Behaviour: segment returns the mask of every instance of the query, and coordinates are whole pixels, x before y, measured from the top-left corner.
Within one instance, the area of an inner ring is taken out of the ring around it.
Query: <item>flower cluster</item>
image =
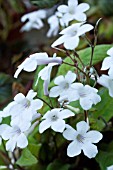
[[[1,121],[0,130],[0,139],[6,140],[6,150],[13,152],[16,147],[24,148],[28,145],[28,141],[27,137],[34,129],[37,126],[40,134],[44,133],[47,129],[51,129],[56,132],[60,133],[63,137],[71,142],[67,148],[67,156],[72,157],[79,155],[83,151],[84,155],[89,158],[93,158],[97,155],[98,151],[96,144],[102,139],[102,134],[95,130],[90,130],[90,121],[88,117],[88,112],[89,114],[91,108],[98,103],[101,102],[101,98],[96,87],[91,84],[90,81],[94,75],[92,65],[92,60],[95,44],[91,44],[92,50],[91,60],[87,66],[85,66],[77,52],[76,48],[78,47],[80,40],[81,36],[86,36],[85,34],[94,28],[94,33],[96,28],[89,24],[83,22],[87,20],[85,12],[89,9],[89,5],[85,3],[79,4],[77,0],[68,0],[68,5],[60,5],[54,15],[47,19],[50,25],[50,29],[47,34],[48,38],[52,35],[57,35],[59,28],[59,24],[63,27],[67,27],[60,32],[61,36],[51,45],[53,48],[59,45],[63,44],[64,50],[60,49],[60,51],[63,51],[71,61],[70,63],[65,62],[65,59],[58,57],[55,52],[51,58],[46,52],[41,52],[32,54],[23,61],[18,67],[14,75],[14,78],[18,78],[19,75],[23,70],[27,72],[32,72],[36,70],[38,66],[44,66],[38,73],[37,80],[34,86],[39,86],[40,77],[43,80],[43,94],[50,99],[50,103],[48,103],[42,99],[38,99],[38,94],[34,90],[30,89],[25,97],[21,92],[14,97],[14,101],[9,104],[4,110],[0,112],[0,123]],[[113,47],[106,53],[110,56],[105,58],[102,64],[102,70],[107,70],[109,68],[108,75],[103,75],[98,78],[97,82],[102,85],[109,89],[109,96],[113,97]],[[23,23],[28,17],[29,21],[24,26],[21,30],[30,30],[31,28],[35,28],[40,29],[43,25],[42,19],[46,18],[46,11],[42,10],[37,11],[26,15],[21,18]],[[51,86],[51,74],[53,66],[57,66],[58,67],[63,64],[73,67],[73,71],[69,70],[64,74],[55,74],[58,76],[54,78]],[[76,119],[75,115],[76,109],[82,110],[81,114],[84,113],[85,121],[81,120],[80,121],[76,120],[76,131],[70,124],[70,119]],[[10,117],[10,123],[9,125],[2,123],[2,119],[6,117]],[[48,105],[51,109],[46,109],[46,113],[42,113],[43,102]],[[75,101],[79,101],[80,108],[74,108],[71,102],[77,103]],[[52,98],[56,98],[57,105],[52,107],[51,100]],[[80,21],[76,23],[69,25],[72,20]],[[42,87],[38,88],[42,89]],[[40,113],[36,112],[39,111]]]

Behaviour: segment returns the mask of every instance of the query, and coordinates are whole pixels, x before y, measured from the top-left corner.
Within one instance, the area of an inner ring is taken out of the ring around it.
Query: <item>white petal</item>
[[[62,89],[58,86],[54,86],[56,87],[52,87],[50,90],[49,96],[52,97],[58,97],[62,91]]]
[[[107,166],[107,170],[113,170],[113,165],[112,165],[108,167]]]
[[[69,157],[73,157],[79,155],[81,153],[81,149],[79,143],[78,144],[76,140],[75,140],[69,144],[67,150],[67,154]]]
[[[6,150],[9,151],[13,152],[14,148],[15,150],[16,142],[16,138],[11,138],[6,144]]]
[[[89,129],[90,128],[88,124],[84,121],[80,121],[82,122],[77,123],[76,128],[77,126],[77,132],[81,134],[85,134]]]
[[[105,70],[109,69],[112,65],[113,61],[113,58],[111,57],[107,57],[103,60],[101,70]]]
[[[78,5],[77,8],[78,11],[83,12],[87,11],[90,7],[89,4],[85,3],[82,3]]]
[[[68,49],[72,50],[76,48],[78,46],[79,42],[79,37],[75,36],[73,37],[69,37],[65,40],[64,45],[65,48]]]
[[[86,155],[89,159],[90,157],[90,159],[95,157],[98,152],[97,148],[98,147],[93,144],[89,143],[86,143],[82,145],[83,147],[82,148],[85,156]]]
[[[65,78],[67,81],[68,82],[71,84],[72,83],[76,80],[76,74],[71,71],[67,71],[69,72],[65,75]],[[56,84],[56,83],[55,82],[55,84]]]
[[[57,45],[63,44],[68,37],[67,35],[64,35],[62,36],[55,41],[51,46],[52,47],[59,46]]]
[[[61,132],[62,133],[64,131],[65,127],[65,121],[60,119],[56,120],[58,121],[52,122],[51,128],[56,132]]]
[[[63,137],[67,139],[68,140],[75,140],[75,139],[78,134],[76,130],[69,125],[66,124],[66,130],[64,130],[63,135]]]
[[[88,24],[85,24],[81,26],[78,31],[77,36],[80,36],[86,33],[87,32],[88,32],[94,28],[92,25]]]
[[[92,106],[93,102],[87,97],[89,96],[81,98],[80,99],[80,103],[81,107],[85,110],[89,110]]]
[[[54,82],[56,85],[60,85],[65,79],[64,80],[64,76],[61,75],[61,76],[56,77],[54,81]]]
[[[0,127],[0,136],[2,136],[2,135],[5,130],[5,129],[9,127],[9,125],[5,124],[1,124]]]
[[[33,57],[34,58],[31,57],[29,58],[28,58],[21,64],[25,65],[23,66],[23,70],[28,71],[26,72],[31,72],[35,70],[36,70],[37,65],[37,61],[33,59],[35,58]]]
[[[7,140],[11,138],[15,135],[15,130],[11,127],[7,125],[7,126],[2,134],[2,138],[5,140]]]
[[[76,115],[74,113],[67,109],[62,110],[60,113],[59,111],[59,116],[62,120],[63,119]]]
[[[106,75],[103,75],[98,78],[97,82],[101,85],[108,88],[109,86],[110,77]]]
[[[74,19],[78,20],[76,21],[82,21],[80,22],[86,21],[87,17],[86,18],[86,14],[82,13],[78,13],[80,12],[76,13],[76,16],[75,14]]]
[[[85,137],[92,143],[98,143],[102,138],[102,134],[100,132],[93,130],[88,132],[87,132]]]
[[[28,141],[26,137],[22,132],[18,137],[17,140],[17,146],[21,148],[25,148],[28,144]]]
[[[57,8],[59,12],[64,13],[68,12],[68,6],[66,5],[61,5]]]
[[[18,102],[16,103],[21,103],[25,98],[25,97],[22,93],[18,93],[14,98],[14,101]]]
[[[68,0],[68,5],[71,6],[72,5],[77,6],[78,2],[78,0]]]
[[[113,47],[111,48],[107,51],[107,53],[108,55],[113,56]]]
[[[38,99],[34,99],[36,100],[31,101],[31,105],[32,109],[37,111],[38,110],[42,108],[43,104],[44,103],[40,100]]]
[[[47,120],[44,120],[40,123],[39,128],[39,132],[42,133],[51,126],[51,122]]]
[[[37,94],[37,93],[32,90],[29,90],[28,94],[27,94],[26,98],[31,101]]]

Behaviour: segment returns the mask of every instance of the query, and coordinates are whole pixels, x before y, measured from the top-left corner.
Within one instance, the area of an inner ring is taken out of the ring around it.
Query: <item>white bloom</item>
[[[62,59],[59,57],[54,58],[48,57],[48,54],[44,52],[45,53],[36,53],[31,55],[27,58],[25,60],[22,64],[19,65],[17,70],[14,75],[15,78],[17,78],[21,71],[24,70],[28,72],[32,72],[32,71],[36,70],[37,66],[39,65],[43,65],[56,62],[57,63],[61,64],[62,63]]]
[[[101,70],[105,70],[109,69],[108,74],[113,77],[113,47],[111,48],[107,51],[107,53],[109,56],[110,57],[106,57],[103,61],[102,65]]]
[[[1,124],[0,127],[0,146],[2,142],[2,134],[3,134],[5,130],[8,126],[7,124]]]
[[[77,23],[76,24],[72,24],[72,25],[62,30],[60,33],[62,36],[55,41],[52,45],[52,47],[54,47],[63,43],[64,43],[64,47],[67,49],[72,50],[76,48],[78,46],[79,42],[79,37],[89,31],[93,29],[93,26],[89,24]]]
[[[97,94],[98,90],[95,88],[88,86],[90,85],[85,85],[85,86],[81,83],[75,83],[73,84],[72,85],[73,91],[73,95],[71,95],[71,100],[73,101],[80,100],[80,104],[83,109],[85,110],[89,110],[92,106],[93,104],[97,105],[96,104],[101,101],[101,99],[99,95]]]
[[[40,116],[40,114],[36,112],[43,106],[43,102],[41,100],[37,99],[32,99],[38,94],[32,90],[30,90],[27,95],[26,97],[21,93],[17,94],[14,98],[15,105],[14,105],[11,107],[9,113],[10,111],[11,119],[11,125],[20,124],[24,124],[25,122],[29,124],[30,124],[30,123],[34,117],[35,116],[36,118],[36,114],[39,118]]]
[[[67,118],[71,116],[74,116],[74,113],[67,109],[62,110],[58,108],[54,109],[51,109],[53,110],[47,112],[43,117],[42,119],[45,119],[40,123],[39,128],[39,132],[42,133],[47,129],[51,127],[51,129],[52,129],[56,132],[63,132],[63,131],[65,127],[65,121],[63,119]]]
[[[6,129],[5,130],[2,134],[2,138],[5,140],[8,140],[6,144],[6,150],[9,151],[13,152],[13,151],[16,146],[20,148],[24,148],[28,145],[28,141],[27,138],[24,133],[26,131],[30,128],[29,127],[27,124],[23,124],[22,126],[18,126],[18,124],[13,126],[12,127],[7,125]]]
[[[49,96],[51,97],[66,96],[66,99],[67,97],[69,101],[70,99],[71,92],[73,96],[73,92],[72,85],[73,83],[76,79],[76,74],[71,72],[72,71],[68,71],[68,72],[65,76],[65,77],[61,75],[62,76],[57,76],[59,77],[55,78],[54,82],[57,86],[51,88],[50,91]]]
[[[70,141],[72,141],[68,146],[67,150],[67,154],[69,157],[73,157],[79,155],[83,149],[84,155],[85,155],[89,158],[91,158],[95,157],[98,152],[97,148],[98,147],[93,144],[94,143],[98,143],[102,138],[102,134],[99,132],[94,130],[88,131],[89,129],[89,125],[84,121],[80,121],[82,122],[77,123],[77,130],[73,129],[71,126],[67,125],[66,124],[66,129],[63,133],[64,138],[65,138]]]
[[[112,165],[108,167],[107,166],[107,170],[113,170],[113,165]]]
[[[102,75],[102,76],[98,78],[97,82],[108,89],[109,90],[109,94],[112,98],[113,96],[113,77],[111,77],[107,75]]]
[[[39,72],[38,77],[36,84],[36,86],[40,77],[41,77],[42,80],[44,80],[43,89],[44,87],[44,95],[48,95],[49,94],[48,87],[50,82],[50,78],[52,69],[52,67],[59,64],[60,63],[49,63],[48,66],[45,67]],[[56,53],[54,53],[53,58],[56,58]]]
[[[58,34],[59,28],[59,21],[56,15],[52,15],[52,16],[48,18],[48,23],[50,27],[49,31],[47,33],[47,37],[57,36],[56,35]]]
[[[36,11],[26,14],[23,16],[22,15],[21,22],[25,22],[28,18],[29,21],[21,28],[22,33],[24,31],[29,31],[34,28],[34,29],[38,29],[42,28],[44,24],[43,25],[42,19],[46,18],[46,10],[40,10]]]
[[[89,5],[86,3],[82,3],[78,5],[78,1],[76,0],[68,0],[68,6],[66,5],[61,5],[58,7],[58,11],[63,14],[62,20],[63,19],[65,25],[68,26],[69,22],[70,21],[74,20],[81,21],[85,21],[86,19],[86,14],[83,13],[89,9]]]

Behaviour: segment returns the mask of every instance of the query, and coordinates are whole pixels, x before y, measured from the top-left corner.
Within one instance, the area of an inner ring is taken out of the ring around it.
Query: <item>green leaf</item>
[[[38,161],[35,156],[31,155],[33,154],[27,149],[29,148],[25,148],[22,152],[22,153],[21,157],[17,160],[16,164],[18,164],[20,166],[31,166],[37,163]]]
[[[113,141],[109,144],[104,144],[104,148],[103,146],[104,151],[102,150],[101,149],[96,157],[96,161],[98,162],[101,169],[102,170],[106,170],[107,167],[113,165]]]
[[[39,152],[42,145],[43,144],[29,144],[28,149],[29,147],[30,152],[35,156],[38,157]]]
[[[94,65],[100,62],[106,57],[107,57],[107,53],[108,49],[110,49],[113,45],[97,45],[95,48],[94,53],[93,60],[92,64]],[[87,48],[86,48],[82,50],[78,51],[78,53],[81,59],[86,66],[89,64],[91,56],[91,48],[89,47]],[[64,75],[70,70],[74,71],[74,67],[64,64],[62,64],[59,68],[57,76],[58,75]],[[68,63],[73,64],[73,63],[69,57],[66,57],[66,59],[64,61]],[[82,66],[80,65],[79,65],[80,67]]]
[[[47,168],[47,170],[69,170],[70,165],[68,164],[64,164],[59,161],[60,160],[55,160],[55,161],[49,164]]]

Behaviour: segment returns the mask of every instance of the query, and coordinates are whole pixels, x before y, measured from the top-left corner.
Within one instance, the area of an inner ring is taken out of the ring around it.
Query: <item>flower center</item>
[[[25,104],[24,102],[24,107],[27,108],[30,106],[30,101],[28,100],[26,100]]]
[[[84,143],[84,141],[85,137],[80,134],[78,134],[76,138],[77,138],[78,142],[83,143]]]
[[[74,6],[70,6],[69,9],[69,13],[73,15],[74,13],[75,15],[75,10]]]
[[[59,118],[55,115],[53,115],[51,118],[52,121],[55,121]]]

